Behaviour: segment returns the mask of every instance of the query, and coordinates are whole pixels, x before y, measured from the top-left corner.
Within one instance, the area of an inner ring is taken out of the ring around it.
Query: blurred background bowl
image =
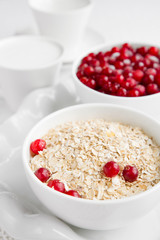
[[[121,105],[131,107],[139,110],[148,114],[150,114],[155,117],[157,117],[160,113],[159,105],[160,101],[160,93],[145,96],[137,97],[124,97],[114,96],[107,94],[102,93],[92,89],[83,84],[78,78],[76,74],[78,67],[79,66],[82,59],[90,53],[97,53],[101,51],[103,52],[111,50],[115,45],[119,47],[123,44],[118,44],[110,45],[106,44],[92,49],[86,53],[78,57],[74,62],[72,70],[73,81],[77,92],[77,94],[82,102],[83,103],[109,103]],[[149,47],[154,45],[150,45],[143,43],[131,43],[131,46],[133,46],[133,48],[137,48],[143,46]]]

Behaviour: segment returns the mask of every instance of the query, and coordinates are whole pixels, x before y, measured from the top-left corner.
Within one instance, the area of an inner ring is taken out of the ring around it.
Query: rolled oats
[[[42,167],[49,169],[52,174],[51,178],[60,180],[65,184],[66,190],[76,189],[82,197],[88,199],[106,200],[107,199],[117,199],[133,195],[144,191],[152,187],[160,181],[160,147],[154,142],[152,138],[146,135],[141,129],[116,122],[108,122],[102,119],[91,119],[93,120],[83,121],[69,122],[49,130],[49,132],[41,138],[46,141],[47,147],[37,155],[31,159],[30,165],[32,170],[35,171],[39,168]],[[120,165],[121,171],[115,178],[108,178],[103,175],[102,170],[104,164],[109,161],[115,161]],[[130,183],[125,181],[122,175],[123,168],[127,165],[136,165],[139,172],[139,175],[137,181]]]

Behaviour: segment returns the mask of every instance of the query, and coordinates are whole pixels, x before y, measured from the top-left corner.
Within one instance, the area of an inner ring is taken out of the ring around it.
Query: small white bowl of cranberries
[[[160,129],[160,125],[158,121],[136,110],[112,104],[96,103],[90,104],[83,104],[65,108],[51,114],[43,119],[33,127],[26,138],[23,147],[23,159],[24,169],[29,183],[33,191],[40,201],[54,214],[63,220],[78,227],[95,230],[116,229],[132,223],[152,210],[160,201],[160,183],[159,183],[145,191],[131,196],[119,199],[93,200],[86,199],[82,197],[73,189],[66,193],[64,183],[58,179],[54,180],[49,180],[51,174],[47,169],[41,168],[34,172],[32,170],[30,165],[31,153],[37,154],[46,147],[45,142],[42,138],[50,129],[67,122],[78,121],[82,120],[86,121],[90,119],[103,119],[110,122],[117,122],[141,128],[148,136],[151,136],[160,146],[160,137],[159,133]],[[122,172],[119,166],[112,161],[103,166],[103,172],[107,177],[111,178]],[[138,173],[136,167],[126,166],[123,170],[123,176],[125,181],[132,182],[137,181]]]
[[[78,58],[73,65],[72,73],[76,89],[81,101],[85,103],[98,102],[110,103],[130,106],[150,114],[156,116],[159,107],[160,97],[160,51],[158,47],[145,44],[135,44],[123,43],[125,44],[113,45],[105,45],[98,47]]]

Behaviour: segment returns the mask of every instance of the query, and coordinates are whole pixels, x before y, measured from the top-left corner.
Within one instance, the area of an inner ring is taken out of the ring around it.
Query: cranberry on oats
[[[44,168],[40,168],[35,171],[35,176],[42,182],[47,182],[47,181],[50,177],[51,175],[48,169]]]
[[[140,193],[152,187],[160,181],[160,147],[154,142],[152,138],[146,135],[141,129],[127,125],[122,124],[118,122],[108,122],[102,119],[92,119],[85,121],[74,121],[63,124],[49,130],[42,138],[46,143],[46,147],[36,155],[30,159],[30,167],[34,172],[41,168],[47,169],[51,174],[50,176],[44,184],[56,190],[67,194],[71,196],[80,197],[93,200],[119,199]]]
[[[134,166],[127,165],[124,169],[123,172],[123,176],[125,180],[129,182],[133,182],[137,180],[138,176],[138,169]]]
[[[116,174],[117,176],[120,170],[119,166],[116,162],[112,161],[111,161],[109,162],[108,162],[104,165],[103,170],[104,173],[106,177],[110,177],[111,178],[116,176]]]
[[[46,147],[46,142],[42,139],[38,139],[34,141],[33,141],[30,146],[30,150],[32,155],[36,155],[40,153],[38,152],[41,151]]]
[[[70,190],[66,192],[66,194],[71,196],[80,198],[80,196],[78,192],[73,190]]]

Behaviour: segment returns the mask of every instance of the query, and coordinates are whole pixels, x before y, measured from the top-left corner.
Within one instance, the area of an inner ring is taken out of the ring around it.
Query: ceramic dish
[[[122,44],[106,45],[107,44],[94,48],[82,55],[77,58],[73,65],[72,72],[73,79],[77,92],[78,95],[83,103],[89,103],[96,102],[109,103],[132,107],[139,110],[152,115],[152,116],[156,116],[158,112],[159,113],[160,113],[159,106],[160,98],[160,94],[154,94],[142,97],[136,97],[138,98],[132,97],[119,97],[101,93],[90,88],[81,83],[79,79],[77,78],[76,73],[81,60],[88,54],[92,52],[97,53],[101,51],[105,51],[109,50],[113,47],[115,46],[119,46]],[[131,43],[132,47],[148,46],[148,47],[152,45],[145,44]]]
[[[125,107],[103,104],[83,104],[63,109],[54,113],[45,118],[36,125],[29,133],[25,140],[23,148],[23,159],[25,172],[28,180],[33,191],[42,203],[53,213],[60,218],[69,223],[78,227],[95,230],[116,229],[124,226],[143,216],[153,209],[154,206],[159,203],[160,195],[159,188],[160,184],[158,184],[143,193],[138,194],[132,197],[128,197],[123,199],[99,201],[74,198],[58,192],[51,189],[39,181],[31,170],[29,165],[30,157],[30,143],[36,139],[40,138],[42,136],[51,128],[68,121],[82,120],[93,119],[98,117],[109,121],[116,121],[142,128],[149,136],[152,136],[160,145],[160,139],[158,130],[160,126],[159,122],[140,112]]]

